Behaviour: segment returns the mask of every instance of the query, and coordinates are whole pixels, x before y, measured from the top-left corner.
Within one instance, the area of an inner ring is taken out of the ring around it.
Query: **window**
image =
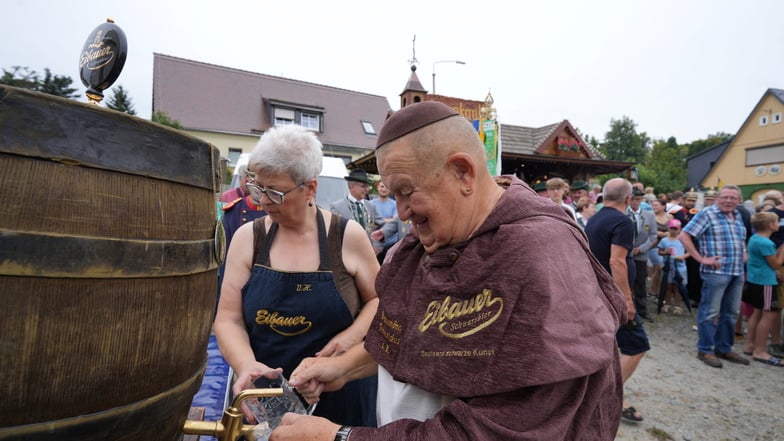
[[[295,114],[294,110],[276,107],[274,110],[274,123],[276,126],[281,125],[289,125],[294,124],[295,120]]]
[[[300,125],[306,128],[311,130],[318,131],[320,128],[319,120],[319,116],[315,114],[310,113],[306,113],[302,112],[300,120]]]
[[[361,121],[361,124],[365,134],[372,135],[376,135],[377,133],[372,123],[373,122],[365,121]]]
[[[773,115],[773,119],[772,123],[780,123],[782,120],[782,113],[780,112],[778,112]]]
[[[780,162],[784,156],[784,144],[775,145],[746,149],[746,167],[751,166],[773,164]]]
[[[759,120],[759,124],[760,126],[764,126],[768,124],[768,119],[767,115],[763,115],[765,116],[761,116]]]
[[[229,148],[228,151],[228,157],[229,163],[232,167],[236,165],[237,161],[242,153],[242,149],[233,148]]]
[[[323,112],[316,109],[301,108],[297,108],[290,104],[285,104],[273,103],[271,107],[271,115],[272,123],[276,126],[296,124],[313,131],[321,131],[323,118]]]

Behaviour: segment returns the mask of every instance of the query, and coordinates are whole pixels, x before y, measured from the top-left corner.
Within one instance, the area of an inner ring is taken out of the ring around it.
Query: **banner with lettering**
[[[488,165],[488,169],[492,176],[496,176],[501,174],[501,154],[499,142],[500,137],[499,134],[498,125],[496,120],[479,119],[472,121],[474,127],[477,131],[481,140],[484,145]]]

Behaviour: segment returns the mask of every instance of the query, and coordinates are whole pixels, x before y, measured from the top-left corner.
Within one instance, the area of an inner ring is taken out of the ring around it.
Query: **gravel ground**
[[[672,440],[698,441],[757,440],[784,440],[784,368],[765,365],[752,360],[748,367],[723,361],[724,368],[708,367],[696,358],[696,346],[697,332],[691,328],[696,322],[696,307],[692,318],[685,309],[683,317],[666,314],[656,315],[656,304],[651,302],[649,308],[656,323],[644,323],[652,347],[625,386],[626,401],[643,414],[644,421],[635,424],[622,421],[616,439],[625,441]],[[738,354],[742,352],[742,341],[736,341],[734,348]]]

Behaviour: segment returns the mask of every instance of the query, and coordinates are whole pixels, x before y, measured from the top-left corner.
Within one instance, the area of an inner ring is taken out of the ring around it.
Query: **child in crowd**
[[[776,271],[784,267],[784,246],[777,252],[774,244],[770,237],[772,233],[779,230],[779,219],[775,213],[767,212],[757,212],[751,218],[751,223],[756,233],[748,240],[747,285],[743,295],[743,301],[754,306],[754,311],[747,325],[747,337],[743,350],[746,355],[751,355],[754,360],[774,366],[784,367],[784,361],[768,353],[766,346],[768,336],[775,321],[780,319],[780,306],[777,297],[777,282]]]
[[[665,297],[665,304],[661,310],[666,313],[670,311],[670,305],[674,305],[671,312],[675,315],[682,315],[682,300],[679,285],[687,283],[687,270],[685,260],[690,256],[686,251],[684,246],[678,238],[681,228],[681,222],[677,219],[671,219],[668,223],[668,235],[662,238],[658,243],[659,254],[664,256],[665,262],[664,263],[665,269],[670,268],[667,272],[667,280],[663,280],[662,283],[667,283],[667,291]],[[676,281],[676,274],[678,274],[682,280]]]

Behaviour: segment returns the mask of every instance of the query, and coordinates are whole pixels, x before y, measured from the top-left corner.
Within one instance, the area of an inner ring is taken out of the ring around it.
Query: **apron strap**
[[[320,209],[317,209],[318,240],[319,242],[319,252],[320,256],[319,271],[330,271],[329,260],[327,237],[325,224],[323,216]]]
[[[252,262],[255,264],[264,264],[267,262],[259,261],[259,255],[262,247],[263,247],[266,236],[265,224],[265,220],[266,216],[254,220],[253,230],[254,232],[253,258]]]

